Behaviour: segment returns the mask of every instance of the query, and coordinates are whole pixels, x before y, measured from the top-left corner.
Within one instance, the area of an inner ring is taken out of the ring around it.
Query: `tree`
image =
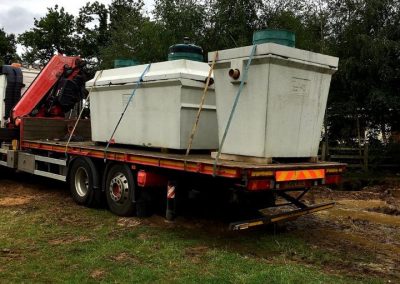
[[[201,45],[205,45],[205,39],[204,35],[207,21],[206,14],[206,5],[200,1],[188,0],[155,0],[155,7],[153,12],[156,23],[162,28],[161,40],[163,52],[163,59],[165,60],[167,56],[169,46],[183,42],[184,37],[189,37],[192,42]]]
[[[53,8],[49,8],[47,13],[44,17],[34,20],[34,28],[21,34],[18,38],[19,43],[20,43],[26,47],[26,51],[23,55],[23,59],[28,63],[32,63],[38,59],[43,64],[47,62],[56,52],[71,55],[77,54],[76,44],[74,36],[75,28],[75,21],[74,16],[64,11],[64,8],[59,9],[58,4]]]
[[[334,53],[328,49],[325,43],[330,34],[329,19],[329,12],[327,8],[327,4],[328,0],[308,1],[286,1],[277,0],[273,1],[265,1],[260,17],[263,28],[284,29],[294,32],[296,36],[296,47],[301,49],[328,54]]]
[[[360,124],[371,130],[371,134],[375,134],[378,128],[386,141],[387,130],[400,130],[400,99],[398,95],[400,91],[400,34],[399,29],[400,19],[398,11],[400,0],[368,0],[358,1],[354,0],[342,1],[337,0],[330,3],[332,30],[331,44],[336,51],[336,55],[340,58],[339,70],[333,80],[331,91],[332,95],[329,104],[331,116],[342,117],[351,115],[354,121],[361,120]],[[355,123],[346,127],[354,127]],[[330,122],[334,124],[335,120]]]
[[[152,47],[142,45],[143,41],[141,35],[142,28],[146,26],[149,20],[143,13],[143,8],[144,4],[142,0],[114,0],[109,7],[109,13],[110,17],[109,30],[110,37],[107,46],[101,50],[102,67],[112,67],[113,60],[118,59],[135,59],[140,60],[137,55],[142,49],[147,50]]]
[[[13,34],[8,34],[3,30],[5,29],[0,29],[0,65],[5,64],[11,64],[12,60],[17,59],[18,57],[16,53],[16,42],[15,35]]]
[[[210,28],[207,34],[207,41],[205,45],[206,49],[209,50],[223,49],[242,46],[251,45],[253,32],[261,27],[260,19],[258,15],[263,6],[263,0],[240,0],[236,1],[224,0],[211,0],[209,11],[210,16],[209,23]]]
[[[76,20],[76,32],[75,39],[77,48],[81,57],[85,59],[90,70],[91,69],[97,69],[101,62],[101,51],[107,46],[110,36],[108,28],[108,10],[105,5],[96,1],[92,3],[88,3],[80,9],[79,14]]]

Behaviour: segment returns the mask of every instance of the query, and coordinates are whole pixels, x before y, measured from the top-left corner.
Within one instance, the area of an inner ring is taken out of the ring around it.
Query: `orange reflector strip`
[[[325,178],[325,170],[323,169],[313,169],[309,170],[305,170],[285,171],[277,171],[275,174],[275,179],[277,182],[286,181],[306,180],[315,179],[321,179]]]

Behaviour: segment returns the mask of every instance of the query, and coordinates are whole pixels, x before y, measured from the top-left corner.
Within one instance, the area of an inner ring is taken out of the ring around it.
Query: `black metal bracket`
[[[281,197],[285,199],[299,208],[304,209],[308,207],[308,206],[299,200],[307,193],[309,189],[305,189],[298,197],[294,197],[290,195],[283,191],[277,191],[277,194]]]
[[[267,214],[260,210],[258,211],[264,216],[256,218],[232,223],[229,225],[230,230],[242,230],[258,226],[270,224],[286,220],[292,220],[297,218],[300,216],[327,209],[331,208],[336,204],[333,202],[325,203],[313,205],[307,205],[300,200],[309,190],[309,188],[306,188],[296,197],[293,196],[284,191],[275,191],[276,194],[281,197],[288,202],[283,204],[278,204],[274,207],[281,207],[293,205],[299,208],[290,211],[282,212],[275,214]]]
[[[242,230],[247,229],[258,226],[265,225],[287,220],[292,220],[304,215],[331,208],[336,204],[334,202],[325,203],[310,206],[306,206],[306,208],[297,209],[287,212],[280,213],[271,215],[265,215],[264,217],[247,220],[232,223],[228,226],[230,230]]]

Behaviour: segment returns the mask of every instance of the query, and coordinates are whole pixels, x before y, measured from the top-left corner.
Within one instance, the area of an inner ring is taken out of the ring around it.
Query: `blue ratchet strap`
[[[106,162],[107,158],[107,152],[113,138],[125,114],[129,105],[131,102],[135,94],[137,89],[139,88],[143,81],[143,79],[145,75],[149,70],[151,66],[151,63],[147,65],[145,69],[136,83],[135,87],[132,92],[126,105],[117,124],[116,125],[104,151],[104,162]]]
[[[254,45],[245,68],[244,72],[235,100],[228,120],[219,148],[219,149],[216,156],[213,167],[213,175],[215,178],[217,170],[217,166],[223,146],[233,118],[239,99],[244,87],[245,81],[247,80],[249,68],[250,66],[256,51],[257,45]]]

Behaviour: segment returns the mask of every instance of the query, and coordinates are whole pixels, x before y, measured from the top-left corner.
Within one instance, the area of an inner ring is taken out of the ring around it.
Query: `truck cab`
[[[24,86],[23,79],[23,75],[20,66],[16,65],[5,65],[0,67],[0,127],[2,128],[6,127],[7,122],[10,117],[11,111],[21,98],[21,91]]]

